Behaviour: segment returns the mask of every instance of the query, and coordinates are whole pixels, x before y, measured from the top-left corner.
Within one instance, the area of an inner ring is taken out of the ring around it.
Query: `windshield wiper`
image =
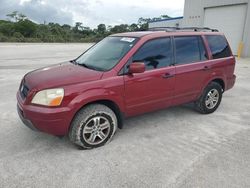
[[[70,60],[71,63],[76,64],[77,64],[76,60]]]
[[[91,68],[89,65],[83,63],[81,64],[77,63],[77,61],[75,60],[70,60],[71,63],[82,66],[86,68],[92,69]]]
[[[83,63],[81,64],[77,64],[79,65],[89,69],[90,69],[92,68],[88,65]]]
[[[98,67],[93,66],[85,64],[86,63],[80,63],[82,64],[77,63],[77,64],[86,68],[98,71],[104,71],[104,70]]]
[[[75,60],[71,60],[70,62],[76,65],[82,66],[86,68],[98,71],[104,71],[104,69],[103,69],[89,65],[88,65],[84,63],[79,63]]]

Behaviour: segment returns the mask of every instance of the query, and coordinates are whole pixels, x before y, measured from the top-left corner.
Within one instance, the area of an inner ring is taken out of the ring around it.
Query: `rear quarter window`
[[[220,35],[207,35],[206,38],[208,42],[208,44],[210,48],[213,58],[213,59],[217,59],[222,58],[229,57],[233,54],[232,53],[230,49],[229,45],[225,37],[226,36]]]

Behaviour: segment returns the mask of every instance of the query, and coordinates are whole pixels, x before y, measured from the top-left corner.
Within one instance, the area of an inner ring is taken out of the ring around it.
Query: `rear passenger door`
[[[208,56],[204,46],[203,38],[199,36],[174,36],[175,54],[175,63],[176,69],[175,88],[173,104],[176,105],[196,100],[200,93],[202,87],[202,83],[209,77],[210,69],[208,62]]]

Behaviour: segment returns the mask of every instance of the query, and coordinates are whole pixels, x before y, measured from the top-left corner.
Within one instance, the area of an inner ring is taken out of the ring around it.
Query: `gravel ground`
[[[238,60],[236,69],[237,83],[233,89],[225,93],[220,107],[215,113],[208,115],[202,115],[196,112],[188,105],[166,109],[126,120],[124,129],[118,131],[112,142],[105,146],[94,150],[78,150],[71,144],[67,138],[60,139],[56,137],[29,130],[20,121],[16,112],[16,100],[15,96],[20,81],[24,74],[31,70],[48,65],[72,59],[82,53],[90,44],[2,44],[0,46],[0,183],[0,187],[104,187],[151,187],[209,187],[213,188],[234,187],[250,187],[250,96],[250,59]]]

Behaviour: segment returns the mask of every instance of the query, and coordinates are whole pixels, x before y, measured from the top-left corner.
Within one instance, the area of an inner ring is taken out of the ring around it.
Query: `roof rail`
[[[154,27],[147,29],[150,31],[165,31],[169,32],[174,31],[189,31],[187,30],[192,31],[199,32],[203,31],[207,32],[211,31],[209,32],[220,32],[216,29],[212,29],[207,27]]]

